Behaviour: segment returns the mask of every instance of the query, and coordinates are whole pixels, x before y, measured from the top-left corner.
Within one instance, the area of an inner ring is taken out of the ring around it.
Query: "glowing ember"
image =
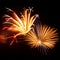
[[[5,35],[2,35],[1,33],[0,38],[0,43],[6,43],[6,39]]]

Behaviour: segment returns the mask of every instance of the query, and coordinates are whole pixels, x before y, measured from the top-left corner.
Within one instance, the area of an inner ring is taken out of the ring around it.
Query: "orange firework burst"
[[[48,48],[53,48],[55,45],[58,39],[58,35],[56,31],[58,31],[53,28],[46,26],[48,25],[42,25],[44,26],[40,25],[37,25],[36,28],[37,34],[34,30],[34,29],[29,32],[26,37],[27,38],[26,41],[28,42],[28,46],[29,45],[33,48],[34,47],[35,48],[39,46],[42,46]]]
[[[8,23],[8,24],[11,24],[11,26],[10,27],[7,27],[7,29],[9,31],[17,32],[17,34],[15,34],[13,37],[16,38],[17,36],[22,34],[22,35],[24,35],[27,33],[31,30],[31,28],[34,22],[38,16],[39,16],[36,14],[37,15],[31,16],[31,11],[32,11],[32,8],[29,8],[29,9],[25,9],[23,14],[21,14],[21,18],[18,17],[17,14],[14,11],[8,8],[6,8],[7,10],[12,12],[13,17],[10,16],[8,15],[3,16],[6,17],[7,21],[3,23],[5,24]],[[14,17],[14,18],[13,18]],[[5,27],[6,28],[6,27]]]

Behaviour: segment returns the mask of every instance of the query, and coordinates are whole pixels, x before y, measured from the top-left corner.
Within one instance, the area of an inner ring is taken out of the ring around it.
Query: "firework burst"
[[[37,25],[36,27],[36,31],[35,33],[34,29],[29,32],[26,37],[26,40],[29,46],[30,44],[31,48],[35,48],[41,46],[45,47],[46,48],[53,48],[55,45],[58,39],[58,35],[56,31],[58,31],[53,28],[46,26],[48,25],[42,25],[44,26],[40,25]],[[36,32],[37,32],[37,33],[36,34]]]
[[[26,9],[24,10],[23,14],[21,13],[21,17],[19,18],[18,15],[14,11],[8,8],[6,8],[7,9],[7,11],[11,11],[12,12],[13,17],[10,16],[9,15],[6,15],[4,16],[6,20],[6,22],[4,22],[4,24],[10,24],[11,26],[10,27],[5,27],[3,28],[4,31],[6,28],[8,31],[17,32],[17,34],[14,34],[14,36],[13,35],[14,39],[15,39],[18,35],[24,35],[30,31],[33,24],[37,17],[39,16],[36,14],[37,15],[31,16],[31,11],[32,11],[32,8]],[[14,18],[13,17],[14,17]]]

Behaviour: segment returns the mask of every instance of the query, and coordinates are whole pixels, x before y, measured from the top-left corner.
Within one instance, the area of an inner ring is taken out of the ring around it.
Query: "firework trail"
[[[29,32],[26,37],[26,40],[24,40],[28,42],[26,43],[32,47],[30,48],[38,48],[36,47],[42,46],[46,48],[53,48],[58,40],[58,33],[56,31],[58,30],[54,30],[56,29],[50,27],[46,25],[41,26],[43,25],[37,25],[36,28],[37,34],[34,30],[34,29]]]
[[[4,27],[3,30],[7,29],[8,31],[17,32],[17,34],[14,34],[13,38],[15,39],[18,35],[24,35],[29,32],[32,28],[32,26],[34,22],[38,16],[38,14],[37,14],[33,16],[31,16],[31,14],[32,8],[26,9],[24,10],[23,15],[21,12],[21,18],[19,18],[17,14],[12,10],[8,8],[7,9],[6,7],[7,11],[11,11],[13,16],[14,17],[12,17],[8,15],[6,15],[4,16],[6,20],[7,21],[3,23],[6,24],[10,24],[10,27]],[[14,43],[14,40],[13,41]],[[12,45],[12,44],[11,43],[11,45]]]

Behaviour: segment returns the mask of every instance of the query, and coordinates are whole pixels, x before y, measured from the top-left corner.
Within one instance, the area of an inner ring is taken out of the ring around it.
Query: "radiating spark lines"
[[[58,31],[53,28],[46,26],[48,25],[42,25],[44,26],[40,25],[38,25],[36,26],[37,34],[36,34],[34,30],[32,30],[27,34],[26,38],[27,44],[31,46],[33,48],[40,47],[38,46],[43,46],[47,48],[53,48],[58,40],[58,33],[55,31]]]

